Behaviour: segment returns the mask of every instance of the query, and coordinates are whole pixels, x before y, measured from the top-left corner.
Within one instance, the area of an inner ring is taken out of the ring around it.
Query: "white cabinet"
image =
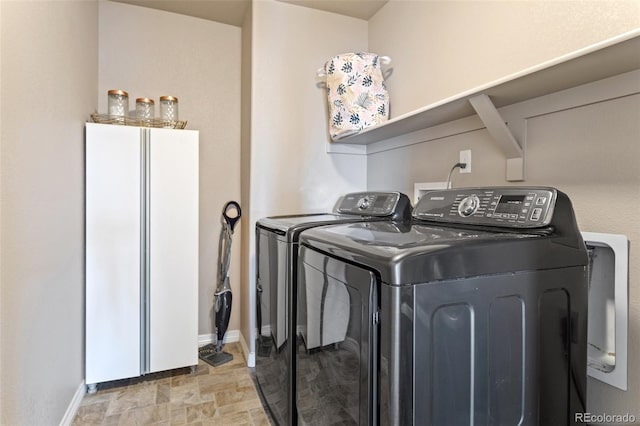
[[[86,128],[86,381],[88,385],[197,364],[198,286],[198,131],[160,129],[87,123]]]

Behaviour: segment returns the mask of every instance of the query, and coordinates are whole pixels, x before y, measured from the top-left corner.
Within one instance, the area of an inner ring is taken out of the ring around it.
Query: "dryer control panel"
[[[394,214],[397,208],[400,208],[399,203],[402,194],[395,192],[361,192],[359,193],[351,193],[344,196],[337,206],[336,212],[342,214],[351,214],[363,216],[390,216]]]
[[[535,228],[548,226],[553,216],[557,192],[554,188],[525,187],[488,187],[484,188],[465,188],[433,191],[425,193],[419,201],[413,211],[413,218],[421,220],[450,223],[519,228]]]

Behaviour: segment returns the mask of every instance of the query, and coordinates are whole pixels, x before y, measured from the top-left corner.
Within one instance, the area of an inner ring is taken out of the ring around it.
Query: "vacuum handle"
[[[235,201],[228,201],[223,208],[222,215],[224,219],[229,226],[232,233],[236,223],[241,217],[241,209],[239,204]],[[227,213],[230,208],[234,208],[237,212],[237,215],[231,218]]]

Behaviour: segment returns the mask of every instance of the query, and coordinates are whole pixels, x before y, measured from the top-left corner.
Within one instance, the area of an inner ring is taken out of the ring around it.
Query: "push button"
[[[541,208],[534,208],[532,211],[531,218],[529,218],[533,221],[538,221],[540,218],[542,210]]]
[[[544,205],[546,202],[546,197],[538,197],[536,201],[536,205]]]

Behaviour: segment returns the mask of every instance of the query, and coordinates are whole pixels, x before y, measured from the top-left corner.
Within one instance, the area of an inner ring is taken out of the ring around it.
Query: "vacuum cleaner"
[[[204,346],[199,349],[199,356],[202,360],[215,367],[225,364],[233,359],[233,355],[223,351],[223,339],[228,327],[231,313],[232,303],[232,293],[229,278],[229,270],[231,254],[232,238],[236,223],[240,220],[241,214],[241,209],[239,204],[234,201],[228,201],[223,208],[221,219],[222,226],[220,234],[218,250],[218,283],[214,295],[216,338],[216,342]],[[235,216],[229,216],[229,212],[235,212]]]

